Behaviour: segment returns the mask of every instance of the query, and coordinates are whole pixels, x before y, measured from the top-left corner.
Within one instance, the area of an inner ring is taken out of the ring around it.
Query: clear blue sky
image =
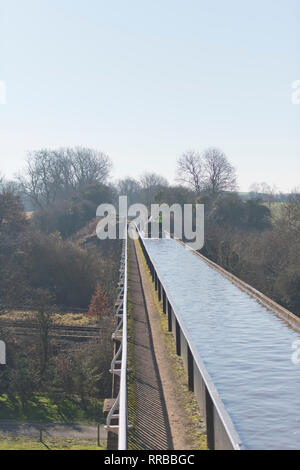
[[[253,181],[266,181],[287,190],[300,185],[300,106],[291,105],[291,83],[300,78],[300,0],[158,0],[8,0],[0,0],[0,80],[6,80],[8,104],[0,106],[0,172],[11,176],[24,165],[26,151],[46,147],[80,145],[98,148],[109,154],[114,162],[114,177],[136,176],[145,170],[154,170],[173,180],[177,157],[188,148],[202,149],[208,146],[220,146],[238,170],[240,188],[245,191]]]

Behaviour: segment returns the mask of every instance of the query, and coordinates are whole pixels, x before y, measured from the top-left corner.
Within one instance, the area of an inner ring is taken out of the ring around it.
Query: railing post
[[[168,331],[171,332],[172,332],[172,308],[170,303],[169,301],[167,302],[168,308]]]
[[[187,346],[188,360],[188,383],[189,389],[190,391],[194,392],[194,365],[193,356],[190,349],[189,345]]]
[[[180,326],[177,319],[176,320],[176,352],[178,356],[181,356],[181,335]]]
[[[160,280],[158,278],[158,299],[160,302],[162,298],[161,291],[162,288]]]
[[[163,304],[163,313],[166,314],[166,294],[164,289],[162,288]]]
[[[152,283],[154,280],[154,267],[152,263],[151,264],[151,270],[150,268],[152,279]]]
[[[210,395],[207,389],[208,388],[205,388],[206,410],[206,419],[207,441],[207,445],[210,451],[211,450],[215,450],[215,446],[214,425],[214,406]]]
[[[155,291],[159,290],[158,289],[158,279],[156,271],[154,271],[154,275],[155,287]]]

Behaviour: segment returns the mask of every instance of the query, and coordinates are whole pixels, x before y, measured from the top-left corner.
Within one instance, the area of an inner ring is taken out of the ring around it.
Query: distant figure
[[[149,216],[147,223],[147,237],[150,238],[151,238],[151,228],[152,216]]]
[[[161,240],[162,236],[162,215],[159,215],[158,219],[159,227],[159,237]]]

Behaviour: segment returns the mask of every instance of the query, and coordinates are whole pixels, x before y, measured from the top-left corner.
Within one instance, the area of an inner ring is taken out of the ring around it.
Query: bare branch
[[[202,190],[203,186],[202,163],[200,154],[192,150],[186,152],[179,158],[177,163],[176,180],[181,183],[186,184],[198,193]]]
[[[75,191],[77,191],[88,185],[105,183],[109,176],[112,166],[110,158],[106,155],[100,152],[86,148],[76,147],[78,148],[65,148],[54,150],[43,149],[28,154],[26,172],[25,177],[18,178],[24,193],[29,196],[36,206],[40,208],[44,207],[58,200],[69,199]]]
[[[204,153],[203,159],[204,181],[205,190],[214,193],[225,191],[235,191],[237,188],[237,180],[236,173],[234,168],[229,162],[225,154],[220,150],[216,148],[208,148]]]

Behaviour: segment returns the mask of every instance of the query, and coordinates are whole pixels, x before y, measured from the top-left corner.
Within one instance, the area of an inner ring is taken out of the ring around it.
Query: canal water
[[[210,266],[194,253],[172,239],[151,240],[145,239],[145,244],[161,280],[166,287],[171,301],[182,318],[199,353],[244,444],[247,449],[300,449],[300,365],[292,363],[293,343],[300,340],[300,333],[291,328],[287,323],[265,308],[255,299],[245,292],[241,290],[222,274]]]

